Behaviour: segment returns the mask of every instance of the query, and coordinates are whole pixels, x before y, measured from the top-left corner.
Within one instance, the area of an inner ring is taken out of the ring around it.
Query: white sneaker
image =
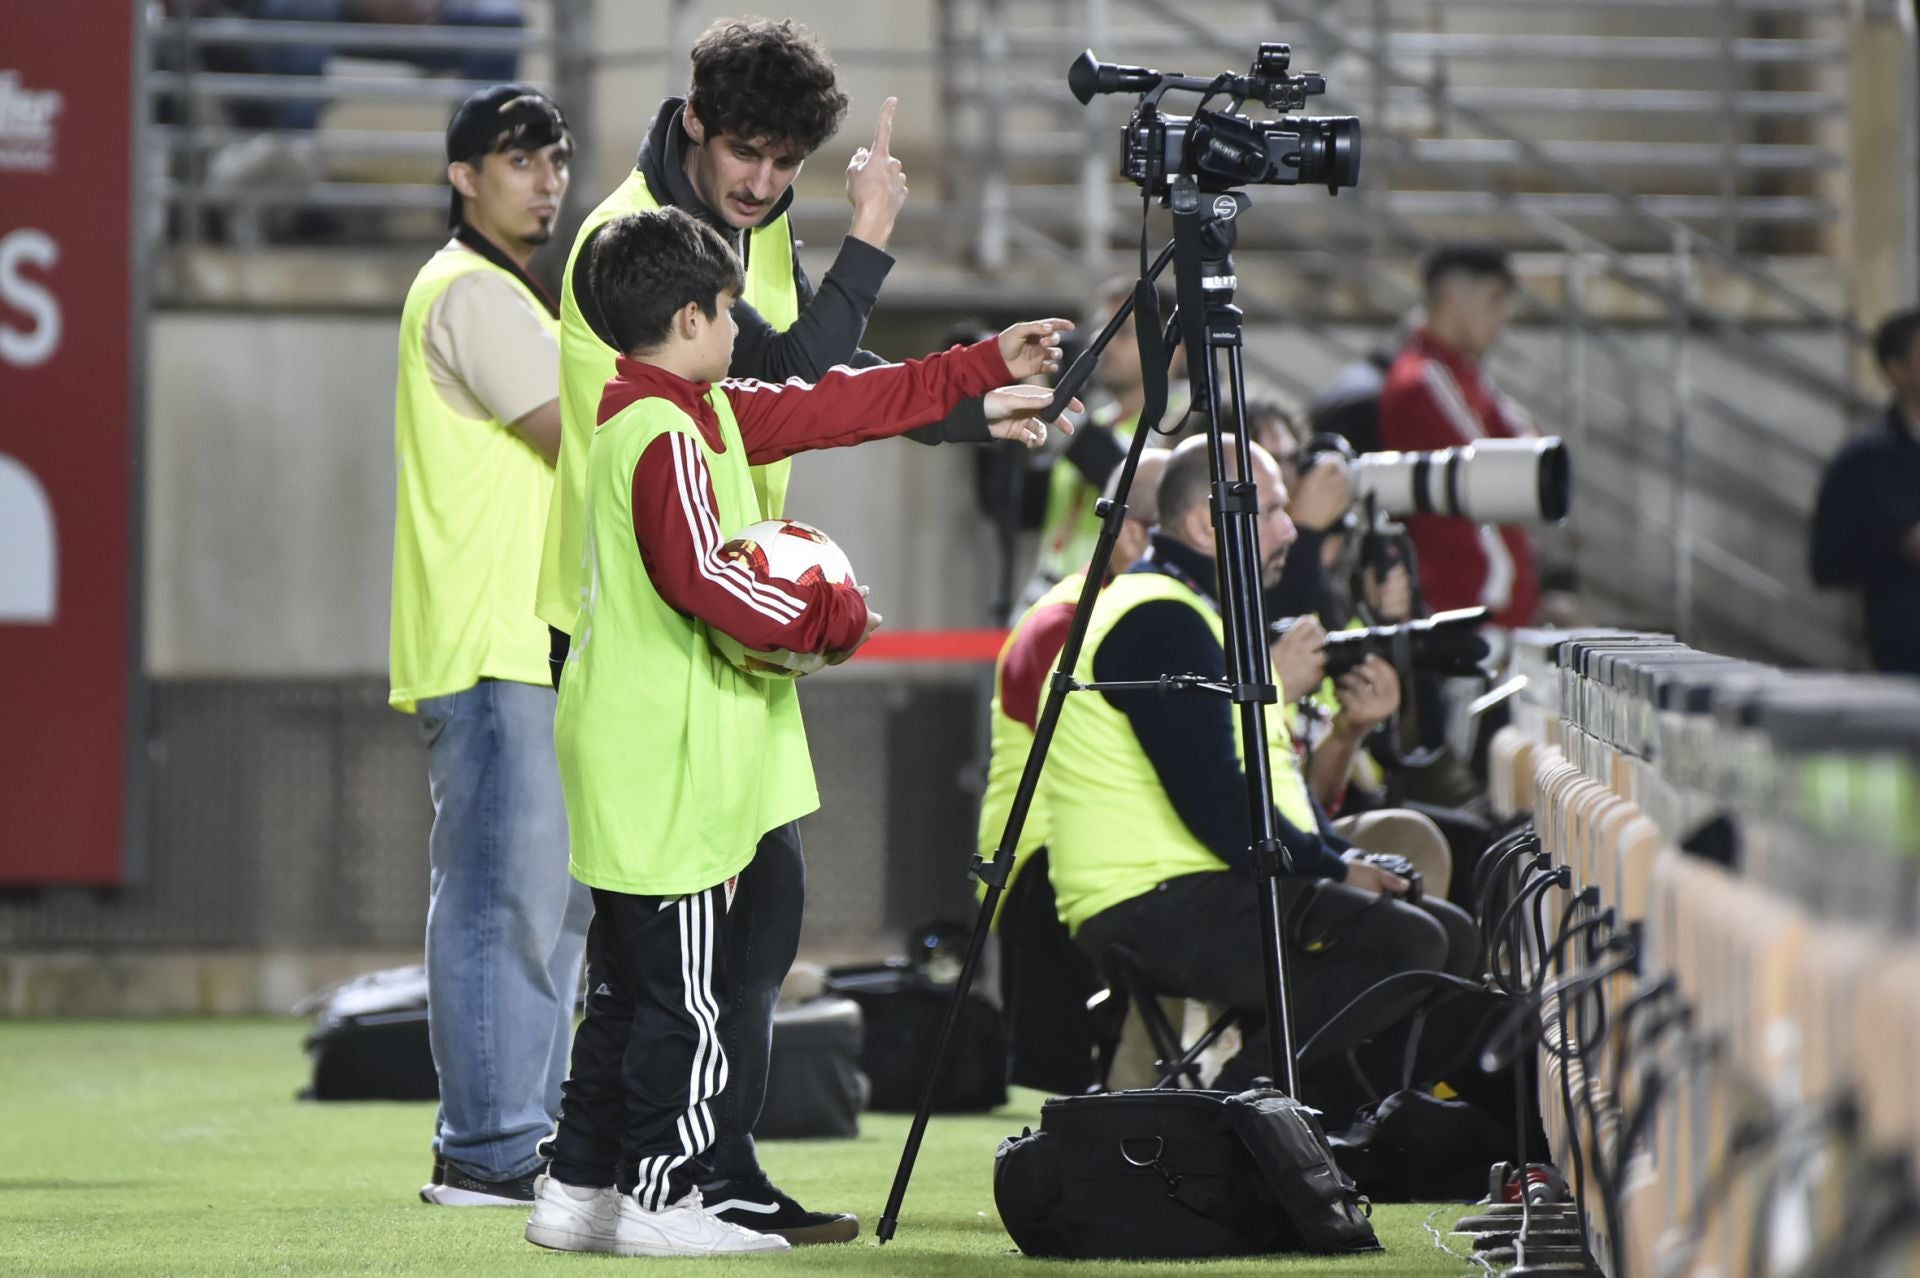
[[[619,1203],[619,1217],[611,1251],[620,1256],[698,1256],[720,1254],[787,1251],[791,1245],[783,1238],[758,1232],[720,1219],[706,1211],[697,1188],[677,1202],[657,1212],[643,1209],[631,1195],[623,1196]]]
[[[614,1249],[622,1197],[614,1187],[579,1187],[565,1184],[544,1173],[537,1179],[534,1206],[525,1229],[526,1241],[551,1249],[575,1252],[611,1253]]]

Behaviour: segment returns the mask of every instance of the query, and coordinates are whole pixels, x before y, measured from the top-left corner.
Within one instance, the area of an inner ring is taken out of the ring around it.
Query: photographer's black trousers
[[[731,886],[721,885],[694,896],[661,899],[594,890],[596,914],[587,939],[587,1005],[576,1038],[553,1151],[552,1175],[566,1184],[640,1189],[644,1206],[676,1202],[689,1188],[714,1180],[760,1176],[751,1135],[765,1099],[774,1012],[782,983],[797,951],[805,883],[797,825],[790,824],[765,834],[752,861]]]
[[[1259,897],[1252,879],[1228,872],[1205,872],[1172,878],[1085,921],[1074,939],[1096,961],[1109,945],[1123,944],[1139,958],[1148,976],[1163,993],[1224,1004],[1242,1012],[1243,1049],[1224,1066],[1217,1086],[1238,1089],[1271,1072],[1266,1030]],[[1324,880],[1282,876],[1278,889],[1288,960],[1295,1050],[1350,1001],[1385,977],[1402,971],[1471,968],[1478,936],[1466,914],[1444,901],[1413,905]],[[1404,1007],[1382,1005],[1372,1023],[1356,1026],[1356,1039],[1384,1029],[1409,1011],[1416,998]]]

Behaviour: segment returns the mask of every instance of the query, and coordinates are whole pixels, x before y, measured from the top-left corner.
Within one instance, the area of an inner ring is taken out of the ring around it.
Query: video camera
[[[1476,607],[1438,613],[1431,617],[1398,624],[1328,633],[1325,645],[1326,677],[1336,679],[1358,666],[1370,655],[1379,655],[1404,672],[1428,673],[1443,676],[1476,674],[1491,650],[1477,630],[1489,614],[1485,607]],[[1276,642],[1298,619],[1288,618],[1271,624],[1269,630]]]
[[[1089,48],[1069,68],[1068,85],[1082,105],[1098,94],[1130,92],[1142,95],[1123,132],[1121,174],[1154,194],[1165,194],[1174,175],[1191,174],[1203,192],[1222,193],[1251,184],[1325,184],[1330,193],[1358,184],[1362,133],[1356,117],[1308,117],[1255,121],[1239,111],[1250,98],[1282,113],[1303,108],[1306,98],[1326,92],[1325,77],[1316,73],[1289,74],[1291,51],[1287,43],[1261,43],[1248,75],[1226,72],[1207,80],[1140,67],[1100,62]],[[1158,102],[1169,89],[1202,93],[1201,103],[1190,118],[1160,113]],[[1207,103],[1220,94],[1232,99],[1228,110],[1207,110]]]

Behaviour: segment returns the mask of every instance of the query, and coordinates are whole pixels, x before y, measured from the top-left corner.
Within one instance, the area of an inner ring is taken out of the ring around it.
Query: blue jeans
[[[568,829],[553,741],[556,696],[551,687],[485,679],[471,689],[419,702],[417,718],[429,751],[429,779],[435,814],[429,841],[431,880],[426,943],[430,1038],[442,1095],[435,1136],[436,1153],[472,1175],[495,1181],[529,1174],[541,1164],[535,1146],[552,1131],[558,1111],[592,898],[568,873]]]

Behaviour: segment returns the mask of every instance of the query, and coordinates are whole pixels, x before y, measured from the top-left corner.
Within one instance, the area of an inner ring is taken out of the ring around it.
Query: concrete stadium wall
[[[384,316],[327,317],[189,312],[157,315],[152,326],[148,427],[147,660],[154,676],[322,676],[385,673],[393,511],[392,405],[396,318]],[[789,509],[822,522],[844,543],[890,627],[970,626],[981,622],[980,530],[973,514],[971,458],[965,450],[889,441],[854,450],[811,455],[798,463]]]
[[[376,675],[385,671],[393,492],[391,424],[395,320],[385,315],[330,317],[185,312],[156,315],[151,344],[147,560],[148,665],[155,677]],[[975,511],[969,450],[886,442],[801,459],[789,508],[826,524],[848,549],[891,628],[979,625],[985,618],[985,533]],[[1810,506],[1820,458],[1836,449],[1850,427],[1767,371],[1700,352],[1693,363],[1696,386],[1778,427],[1791,443],[1773,448],[1740,444],[1712,414],[1697,409],[1691,418],[1697,476],[1743,475],[1769,497],[1754,507],[1698,496],[1695,532],[1786,584],[1790,598],[1741,604],[1712,641],[1741,649],[1741,632],[1789,626],[1792,640],[1771,650],[1837,665],[1849,661],[1847,601],[1813,595],[1804,567],[1804,511]],[[1615,500],[1580,501],[1564,538],[1595,590],[1596,615],[1671,575],[1671,539],[1666,530],[1671,410],[1665,367],[1671,343],[1666,332],[1627,332],[1617,337],[1644,368],[1596,351],[1590,363],[1591,425],[1575,456],[1576,481]],[[1519,328],[1494,368],[1529,405],[1545,431],[1567,430],[1571,408],[1564,398],[1564,334]],[[1249,360],[1318,386],[1338,367],[1340,346],[1358,350],[1387,336],[1376,330],[1249,329]],[[902,315],[888,324],[884,309],[868,344],[901,357],[928,348],[951,316]],[[1842,352],[1784,335],[1806,357],[1835,368]],[[1738,603],[1745,593],[1715,589],[1714,568],[1695,571],[1702,589]],[[1636,615],[1642,624],[1668,624],[1670,617]]]

